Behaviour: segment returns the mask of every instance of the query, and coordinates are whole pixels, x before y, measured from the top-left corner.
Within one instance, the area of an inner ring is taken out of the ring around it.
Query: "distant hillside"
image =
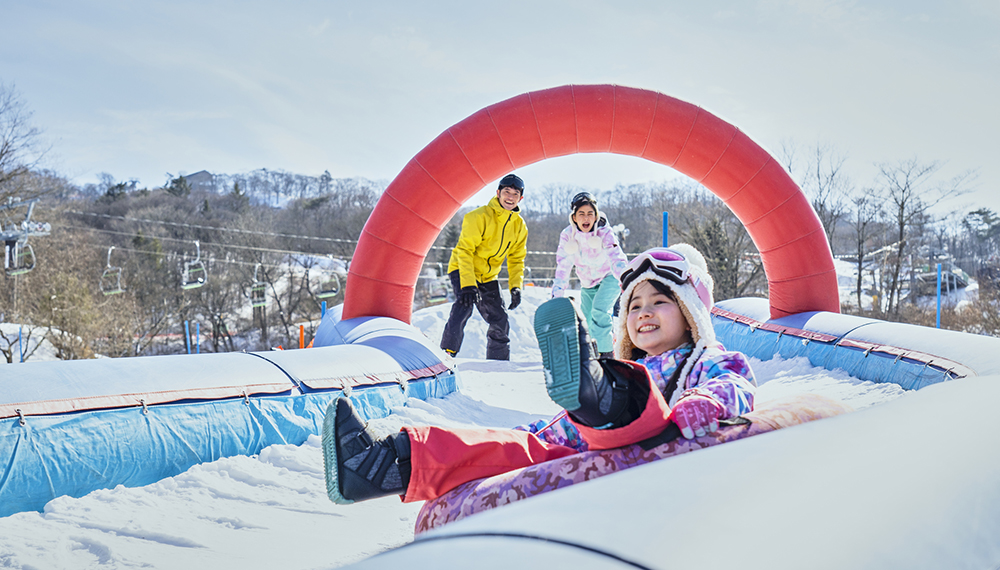
[[[372,191],[380,195],[389,184],[386,180],[373,181],[362,177],[335,178],[327,171],[318,177],[262,168],[250,172],[237,174],[212,174],[204,170],[184,176],[191,188],[209,191],[219,194],[227,194],[233,191],[238,183],[239,192],[248,197],[253,203],[280,207],[285,206],[290,200],[315,198],[326,195],[346,193],[353,194],[359,191]]]

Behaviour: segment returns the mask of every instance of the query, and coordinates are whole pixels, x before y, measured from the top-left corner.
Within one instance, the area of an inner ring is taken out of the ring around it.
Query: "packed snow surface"
[[[31,569],[135,568],[188,570],[192,568],[287,569],[333,568],[349,564],[410,541],[421,503],[405,504],[392,497],[346,506],[333,505],[326,497],[319,435],[300,446],[274,445],[254,457],[231,457],[193,467],[186,472],[144,487],[100,490],[78,499],[60,497],[48,503],[43,512],[20,513],[0,519],[0,568]],[[470,321],[458,363],[462,392],[429,401],[410,400],[387,418],[371,423],[382,430],[395,430],[404,425],[481,426],[510,427],[557,413],[560,409],[548,399],[543,384],[540,357],[531,325],[535,308],[548,297],[548,290],[527,288],[522,305],[511,314],[511,362],[484,361],[486,325],[477,314]],[[905,393],[899,386],[861,381],[842,372],[814,368],[803,358],[762,362],[751,360],[760,386],[758,402],[802,392],[816,392],[845,401],[858,410],[896,399]],[[415,312],[412,322],[434,341],[439,340],[450,307],[449,303]]]

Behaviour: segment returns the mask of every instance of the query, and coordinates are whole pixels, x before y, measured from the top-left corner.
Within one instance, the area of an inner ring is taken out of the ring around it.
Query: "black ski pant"
[[[509,324],[507,312],[500,291],[499,281],[495,280],[485,283],[477,283],[479,299],[475,306],[488,325],[487,338],[486,358],[493,360],[509,360]],[[461,288],[459,270],[449,273],[456,299],[452,306],[449,319],[445,326],[441,342],[441,348],[457,353],[460,349],[464,338],[464,329],[473,312],[473,306],[463,304],[459,301]]]

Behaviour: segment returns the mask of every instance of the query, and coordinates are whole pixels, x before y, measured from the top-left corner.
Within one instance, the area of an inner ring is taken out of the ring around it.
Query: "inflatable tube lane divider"
[[[289,395],[269,395],[93,411],[0,419],[0,457],[6,458],[0,466],[0,518],[22,511],[41,511],[46,503],[60,496],[80,497],[99,489],[144,486],[181,473],[195,465],[237,455],[254,455],[272,444],[302,445],[310,435],[320,435],[327,406],[344,392],[337,390]],[[369,418],[386,417],[393,407],[404,405],[408,397],[423,399],[442,397],[457,390],[455,373],[451,372],[434,377],[402,383],[391,382],[349,390],[358,409]]]
[[[767,361],[777,356],[787,358],[806,356],[811,364],[831,370],[839,368],[860,379],[880,383],[895,383],[908,390],[920,389],[929,385],[958,378],[978,375],[971,367],[950,359],[892,345],[838,337],[833,335],[760,321],[716,307],[712,311],[713,324],[719,340],[727,348]]]
[[[417,535],[476,513],[491,509],[554,490],[662,459],[795,425],[853,411],[850,407],[838,401],[815,394],[803,394],[766,403],[744,417],[750,422],[722,427],[716,433],[691,440],[677,439],[660,444],[647,450],[641,443],[609,450],[589,451],[466,483],[423,505],[416,522],[415,531]]]

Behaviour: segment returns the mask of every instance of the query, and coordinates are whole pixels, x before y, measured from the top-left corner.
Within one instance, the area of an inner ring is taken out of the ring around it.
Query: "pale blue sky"
[[[524,92],[571,83],[614,83],[659,91],[703,107],[734,124],[773,153],[789,139],[803,147],[824,141],[846,155],[857,185],[871,182],[874,162],[913,158],[947,161],[943,176],[978,168],[977,192],[962,203],[1000,209],[1000,143],[1000,1],[980,0],[867,2],[806,0],[722,1],[639,1],[547,0],[488,2],[321,1],[275,2],[201,0],[172,2],[7,0],[0,11],[0,81],[15,84],[53,148],[46,163],[79,182],[94,181],[101,171],[151,187],[164,183],[167,173],[208,171],[233,174],[263,167],[313,175],[329,170],[333,176],[391,179],[413,155],[445,129],[483,107]],[[605,155],[578,155],[539,163],[521,171],[530,186],[562,181],[602,189],[614,184],[673,178],[673,170],[638,159]]]

